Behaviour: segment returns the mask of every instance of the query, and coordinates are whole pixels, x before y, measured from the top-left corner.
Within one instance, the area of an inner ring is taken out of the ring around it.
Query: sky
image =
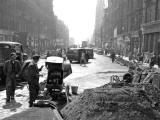
[[[53,3],[54,8],[54,12],[60,20],[64,21],[64,23],[68,26],[69,30],[70,37],[72,37],[75,39],[76,43],[81,43],[81,41],[83,41],[87,40],[91,38],[94,30],[95,21],[96,7],[97,0],[54,0]]]

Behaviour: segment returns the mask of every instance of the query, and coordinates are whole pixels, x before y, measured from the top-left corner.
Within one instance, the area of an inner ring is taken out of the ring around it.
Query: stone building
[[[105,10],[103,26],[104,28],[104,37],[105,41],[110,43],[112,44],[112,48],[116,49],[119,53],[127,56],[130,54],[136,54],[141,51],[142,36],[141,27],[143,16],[143,0],[108,0],[108,8]]]
[[[0,41],[16,41],[22,43],[26,49],[34,50],[38,52],[43,52],[48,49],[52,49],[55,47],[56,43],[57,35],[56,37],[57,32],[56,29],[59,28],[57,24],[56,26],[58,20],[53,11],[53,0],[1,0],[0,3]]]
[[[94,42],[96,47],[101,48],[102,46],[102,40],[103,42],[102,35],[102,29],[101,28],[103,20],[104,12],[104,4],[105,6],[104,0],[97,0],[96,13],[95,24],[95,28],[93,38]]]
[[[144,19],[142,27],[142,31],[144,35],[144,41],[143,48],[144,52],[159,54],[160,54],[160,0],[144,0]]]

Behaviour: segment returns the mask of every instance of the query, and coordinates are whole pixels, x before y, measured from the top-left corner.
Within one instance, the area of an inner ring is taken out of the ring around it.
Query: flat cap
[[[15,52],[13,52],[10,54],[10,58],[11,57],[14,55],[18,56],[17,55]]]
[[[40,57],[40,55],[36,54],[32,56],[32,59],[39,59]]]

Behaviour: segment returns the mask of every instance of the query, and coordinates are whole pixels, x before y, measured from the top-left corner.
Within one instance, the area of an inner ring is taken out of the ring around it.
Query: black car
[[[85,49],[87,53],[89,58],[87,59],[93,59],[94,57],[94,53],[92,48],[85,48]]]
[[[81,54],[83,51],[86,55],[86,60],[88,63],[89,55],[87,54],[87,50],[84,48],[70,48],[67,52],[67,58],[71,61],[69,62],[76,61],[80,62]]]
[[[104,52],[103,49],[99,49],[101,48],[97,49],[97,52],[96,53],[100,55],[103,55]]]

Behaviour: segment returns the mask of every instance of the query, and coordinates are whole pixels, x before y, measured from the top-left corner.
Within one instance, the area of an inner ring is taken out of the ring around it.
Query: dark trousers
[[[115,60],[115,57],[112,57],[112,64]]]
[[[6,100],[9,101],[11,100],[9,99],[13,99],[15,94],[16,84],[16,80],[14,79],[7,78],[7,82],[11,82],[10,83],[6,83],[6,98],[7,96]]]
[[[81,58],[80,60],[80,64],[86,64],[86,58]]]
[[[29,83],[29,103],[32,104],[33,104],[33,102],[37,99],[39,91],[39,85],[34,85],[36,84]]]

